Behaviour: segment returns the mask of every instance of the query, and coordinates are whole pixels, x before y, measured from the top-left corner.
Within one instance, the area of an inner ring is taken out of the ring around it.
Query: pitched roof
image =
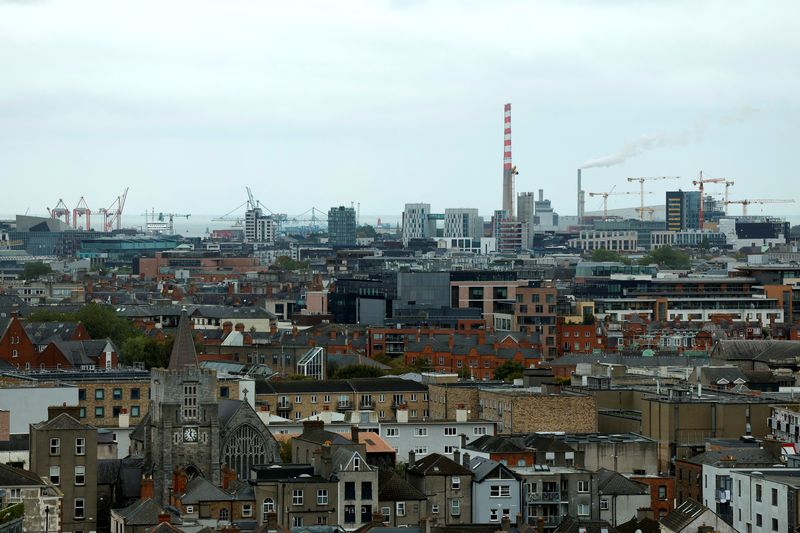
[[[185,505],[190,504],[198,504],[201,502],[231,501],[231,495],[227,493],[204,478],[200,477],[196,477],[189,482],[184,493],[180,498],[181,503]]]
[[[83,424],[68,414],[66,413],[62,413],[52,419],[38,423],[32,425],[34,429],[41,430],[78,430],[95,429],[93,425]]]
[[[599,493],[607,495],[649,495],[649,485],[629,479],[615,471],[603,468],[597,471]]]
[[[127,507],[114,511],[122,517],[126,526],[133,526],[138,525],[143,526],[154,525],[158,525],[158,516],[165,510],[153,500],[149,498],[144,500],[138,500]]]
[[[709,383],[720,384],[735,384],[737,380],[741,380],[741,382],[747,382],[748,380],[742,370],[735,366],[710,366],[701,368],[701,372],[705,376]]]
[[[455,462],[447,457],[437,453],[431,453],[420,459],[415,461],[414,465],[408,468],[408,472],[424,475],[472,475],[471,471],[463,466]]]
[[[178,327],[176,331],[175,338],[169,362],[168,368],[172,370],[179,370],[187,366],[194,367],[198,367],[198,361],[195,348],[194,339],[192,331],[191,322],[184,307],[182,311]]]
[[[27,470],[10,466],[0,463],[0,487],[36,486],[45,485],[44,481],[35,473]]]
[[[685,460],[687,462],[699,465],[706,465],[729,468],[756,467],[772,466],[780,462],[780,458],[776,458],[771,452],[765,449],[756,447],[740,447],[742,448],[727,449],[723,451],[706,451]]]
[[[660,526],[658,522],[648,517],[643,518],[642,520],[639,520],[635,517],[628,521],[617,526],[618,533],[636,533],[638,529],[642,533],[660,533]]]
[[[696,502],[689,500],[685,500],[682,504],[661,520],[661,524],[673,531],[677,532],[681,531],[688,526],[695,520],[705,512],[708,508]]]
[[[474,480],[479,483],[497,469],[505,470],[512,478],[518,477],[510,469],[501,463],[484,457],[473,457],[470,462],[470,469],[474,476]]]
[[[378,501],[395,501],[426,500],[426,495],[392,470],[381,470],[379,473],[379,480]]]

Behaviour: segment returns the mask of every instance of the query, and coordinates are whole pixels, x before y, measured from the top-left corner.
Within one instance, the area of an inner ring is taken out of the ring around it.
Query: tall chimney
[[[581,213],[582,205],[582,196],[581,191],[582,193],[581,174],[581,170],[580,167],[577,171],[577,218],[578,224],[582,224],[582,211]]]
[[[502,207],[508,217],[513,219],[514,215],[514,169],[512,163],[511,136],[511,104],[507,103],[504,107],[504,137],[503,160],[503,199]]]
[[[538,199],[540,202],[544,200],[543,193],[543,189],[539,189],[538,192]]]

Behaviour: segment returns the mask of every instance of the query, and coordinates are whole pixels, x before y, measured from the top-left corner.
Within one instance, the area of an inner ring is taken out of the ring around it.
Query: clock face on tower
[[[198,429],[195,427],[185,427],[183,430],[183,438],[184,442],[197,442],[198,438]]]

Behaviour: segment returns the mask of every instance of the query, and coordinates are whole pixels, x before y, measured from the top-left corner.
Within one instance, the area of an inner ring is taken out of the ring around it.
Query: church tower
[[[155,369],[151,371],[149,422],[145,429],[145,470],[153,473],[154,498],[163,504],[169,503],[175,473],[182,470],[191,478],[201,476],[218,487],[220,483],[220,425],[216,398],[217,380],[215,371],[199,367],[190,320],[184,307],[181,316],[167,369]]]

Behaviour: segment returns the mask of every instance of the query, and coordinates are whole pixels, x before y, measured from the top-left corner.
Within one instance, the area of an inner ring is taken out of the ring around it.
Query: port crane
[[[673,179],[679,179],[679,176],[658,176],[656,177],[631,177],[627,178],[627,182],[639,182],[640,186],[640,206],[638,210],[640,214],[640,220],[644,220],[645,207],[644,204],[644,194],[645,196],[644,185],[645,181],[651,181]]]
[[[786,203],[795,203],[795,199],[745,199],[741,200],[735,200],[725,201],[726,209],[728,204],[742,204],[742,216],[747,216],[747,206],[751,204],[763,204]]]
[[[101,208],[99,213],[103,214],[103,232],[110,232],[114,229],[121,229],[121,221],[125,203],[129,188],[126,187],[122,195],[118,196],[108,208]]]
[[[48,211],[52,219],[60,219],[63,217],[66,224],[69,225],[70,223],[70,209],[66,205],[62,198],[58,202],[52,210],[48,207]]]
[[[73,229],[80,229],[78,224],[79,220],[78,221],[79,217],[84,217],[85,221],[85,230],[90,232],[91,226],[91,211],[84,197],[81,196],[78,203],[72,212],[73,216]]]
[[[629,191],[623,192],[613,192],[613,190],[606,192],[590,192],[588,193],[590,197],[601,196],[603,199],[603,218],[605,221],[608,217],[608,208],[607,210],[609,196],[626,195],[634,195],[638,193]],[[645,194],[651,194],[649,191]]]

